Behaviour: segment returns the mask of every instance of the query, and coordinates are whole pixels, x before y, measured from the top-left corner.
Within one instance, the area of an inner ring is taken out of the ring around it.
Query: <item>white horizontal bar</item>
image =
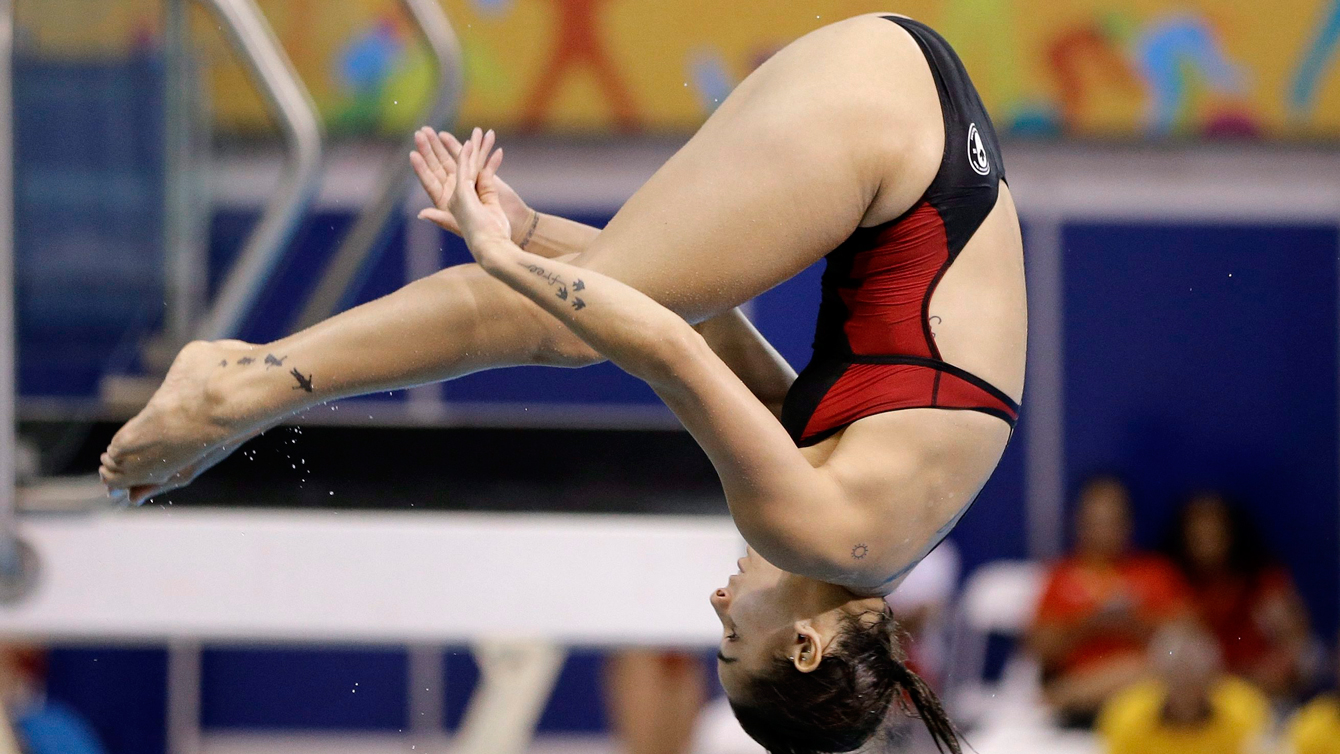
[[[507,514],[229,511],[167,508],[92,515],[26,519],[21,534],[40,555],[40,583],[34,595],[15,607],[0,607],[0,635],[63,640],[167,640],[278,642],[464,643],[475,639],[544,639],[568,645],[710,645],[719,640],[721,628],[708,604],[708,595],[732,573],[744,546],[729,518]]]
[[[1149,221],[1333,221],[1340,212],[1340,152],[1320,148],[1245,144],[1161,146],[1010,142],[1005,145],[1007,174],[1022,215],[1060,216],[1062,221],[1118,219]],[[527,201],[549,211],[602,214],[613,212],[675,152],[681,142],[671,139],[568,142],[503,138],[508,157],[502,173]],[[370,199],[384,160],[403,158],[367,145],[354,144],[332,149],[317,205],[319,209],[356,211]],[[216,156],[210,176],[214,201],[220,206],[242,209],[258,208],[278,183],[283,157],[276,152],[263,151]],[[414,213],[426,203],[421,190],[413,188],[406,209]]]

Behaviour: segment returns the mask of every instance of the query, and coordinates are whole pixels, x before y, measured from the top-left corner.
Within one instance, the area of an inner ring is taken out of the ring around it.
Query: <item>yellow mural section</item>
[[[1340,136],[1340,0],[1180,0],[801,0],[441,0],[465,49],[467,86],[461,122],[505,129],[588,133],[692,130],[735,85],[774,50],[820,25],[865,12],[898,11],[927,22],[945,34],[964,59],[1001,131],[1023,135],[1134,138],[1196,137],[1333,138]],[[432,61],[398,0],[257,0],[335,133],[402,133],[416,125],[436,78]],[[152,53],[160,46],[162,0],[17,0],[16,13],[24,53],[73,59]],[[193,21],[213,113],[221,130],[247,135],[272,129],[263,106],[210,16],[197,7]]]

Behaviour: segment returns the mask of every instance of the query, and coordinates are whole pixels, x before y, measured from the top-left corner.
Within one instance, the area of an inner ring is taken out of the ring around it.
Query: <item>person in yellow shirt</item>
[[[1156,677],[1135,685],[1113,697],[1102,710],[1097,727],[1108,754],[1252,754],[1265,750],[1265,739],[1271,724],[1270,705],[1265,695],[1245,681],[1224,674],[1216,639],[1199,628],[1177,624],[1160,632],[1150,645],[1150,661]]]
[[[1331,693],[1319,697],[1298,711],[1290,721],[1287,730],[1288,754],[1340,754],[1340,693]]]

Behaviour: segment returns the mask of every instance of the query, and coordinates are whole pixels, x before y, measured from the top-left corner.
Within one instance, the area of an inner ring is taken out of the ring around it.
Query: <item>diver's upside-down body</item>
[[[713,460],[738,526],[752,546],[743,572],[712,597],[728,634],[722,648],[722,678],[747,728],[758,721],[817,747],[856,744],[833,731],[869,732],[897,688],[909,689],[922,712],[943,716],[898,660],[896,642],[857,640],[864,631],[886,631],[882,595],[953,526],[996,465],[1019,412],[1026,332],[1021,239],[994,129],[961,63],[945,41],[925,26],[898,16],[863,16],[817,30],[777,53],[739,86],[691,141],[641,188],[602,232],[533,212],[497,177],[492,132],[459,145],[450,135],[418,134],[414,166],[436,206],[424,216],[462,234],[481,265],[449,269],[271,345],[194,344],[183,351],[154,400],[112,440],[101,471],[110,489],[135,501],[188,482],[255,432],[303,408],[340,397],[522,363],[586,363],[606,357],[653,386]],[[825,257],[829,259],[812,361],[799,378],[733,308]],[[860,707],[822,705],[826,718],[785,721],[790,689],[837,682],[852,677]],[[296,388],[262,356],[289,363],[306,380]],[[554,298],[556,282],[565,293],[582,284],[582,302]],[[796,675],[777,691],[778,659]]]

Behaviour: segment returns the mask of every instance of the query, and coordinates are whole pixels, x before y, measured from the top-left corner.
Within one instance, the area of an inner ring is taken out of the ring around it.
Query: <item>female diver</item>
[[[815,30],[777,53],[740,84],[693,138],[632,197],[602,232],[532,211],[495,175],[502,155],[478,129],[463,146],[446,134],[418,133],[412,162],[436,206],[420,215],[462,234],[479,264],[449,268],[287,338],[262,346],[233,341],[189,344],[148,406],[115,435],[99,470],[112,495],[136,503],[189,482],[251,436],[300,410],[335,398],[445,379],[492,367],[523,364],[581,366],[606,358],[651,385],[708,454],[719,475],[735,522],[750,546],[737,575],[710,597],[725,629],[717,660],[721,681],[744,728],[771,752],[830,752],[855,750],[879,731],[891,710],[910,698],[938,743],[959,751],[952,727],[929,689],[904,666],[884,596],[952,529],[994,469],[1010,437],[1024,383],[1026,316],[1021,235],[993,127],[956,54],[934,30],[902,16],[868,14]],[[734,308],[826,257],[813,359],[798,377]]]

